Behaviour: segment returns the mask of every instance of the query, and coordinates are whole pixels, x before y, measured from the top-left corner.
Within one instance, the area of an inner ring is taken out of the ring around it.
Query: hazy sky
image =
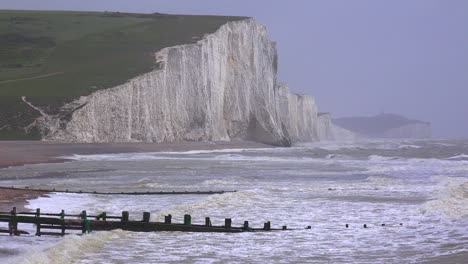
[[[264,0],[0,0],[0,9],[40,9],[151,12],[197,14],[221,14],[251,16],[267,26],[273,39],[278,42],[280,79],[288,83],[293,91],[315,95],[320,111],[329,111],[336,117],[359,115],[373,115],[383,111],[402,114],[408,117],[432,122],[435,137],[468,137],[468,0]]]

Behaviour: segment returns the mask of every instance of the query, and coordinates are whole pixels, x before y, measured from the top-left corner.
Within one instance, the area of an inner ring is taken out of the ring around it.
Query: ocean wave
[[[421,210],[424,213],[441,213],[451,218],[459,218],[468,217],[468,179],[459,177],[433,177],[432,180],[439,181],[439,186],[441,187],[436,188],[433,192],[434,199],[429,201],[425,203]]]
[[[351,157],[347,155],[339,154],[329,154],[324,158],[327,159],[350,159]]]
[[[400,158],[396,157],[388,157],[377,155],[372,155],[368,157],[368,160],[373,161],[382,161],[397,160]]]
[[[446,160],[457,161],[468,161],[468,155],[464,154],[458,154],[460,155],[453,156],[446,159]]]
[[[409,149],[418,149],[423,147],[421,146],[416,145],[412,145],[408,144],[410,145],[402,145],[398,146],[398,149],[406,150]]]
[[[158,212],[156,216],[155,215],[157,221],[163,221],[165,215],[170,214],[176,217],[180,217],[186,214],[190,214],[193,216],[197,217],[203,216],[202,213],[208,210],[220,209],[224,209],[228,207],[244,206],[253,202],[261,195],[258,191],[248,190],[250,191],[238,191],[237,192],[220,194],[212,195],[207,198],[197,202],[188,204],[177,205],[163,211]]]
[[[85,236],[71,235],[67,236],[55,245],[52,246],[44,250],[41,247],[29,249],[27,253],[16,258],[12,259],[10,263],[33,264],[53,264],[72,263],[84,255],[99,251],[105,244],[113,240],[124,238],[128,235],[125,231],[118,230],[92,233]]]

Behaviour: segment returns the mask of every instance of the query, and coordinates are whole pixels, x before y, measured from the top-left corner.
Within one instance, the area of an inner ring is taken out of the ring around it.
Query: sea
[[[5,186],[109,192],[206,191],[237,191],[212,195],[146,195],[140,196],[54,193],[30,201],[26,208],[33,210],[40,207],[42,212],[59,213],[62,209],[77,214],[86,209],[89,215],[106,211],[108,215],[120,215],[122,211],[130,211],[130,219],[141,220],[143,211],[151,212],[151,221],[163,221],[165,215],[171,214],[174,222],[182,223],[184,214],[191,214],[193,223],[203,224],[206,217],[211,217],[213,225],[224,225],[224,218],[231,218],[234,226],[241,226],[245,220],[253,227],[263,227],[263,223],[270,221],[273,228],[288,227],[288,231],[261,232],[232,234],[168,232],[138,233],[119,230],[61,237],[34,236],[35,226],[18,226],[23,230],[30,230],[31,234],[14,237],[0,234],[0,263],[444,263],[468,263],[468,140],[364,140],[355,142],[322,142],[298,144],[290,148],[234,149],[203,151],[137,153],[91,155],[71,155],[68,162],[19,166],[0,170],[0,185]],[[0,223],[0,228],[6,228],[5,224]]]

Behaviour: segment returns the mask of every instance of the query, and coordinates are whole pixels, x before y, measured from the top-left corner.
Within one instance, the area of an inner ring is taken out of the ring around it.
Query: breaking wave
[[[57,244],[50,247],[45,250],[41,248],[36,248],[30,249],[29,253],[20,256],[11,260],[10,263],[33,264],[55,264],[70,263],[77,260],[82,256],[88,254],[99,251],[105,244],[113,240],[123,238],[127,236],[126,232],[119,230],[93,233],[89,235],[83,236],[71,235],[66,237],[61,240]]]
[[[423,213],[442,213],[447,216],[451,218],[461,218],[468,217],[468,179],[464,178],[452,177],[434,177],[435,180],[440,181],[441,188],[437,188],[433,191],[434,199],[425,203],[422,209]]]

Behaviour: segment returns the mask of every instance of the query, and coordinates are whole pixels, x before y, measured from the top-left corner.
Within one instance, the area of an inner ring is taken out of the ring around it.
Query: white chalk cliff
[[[275,45],[269,38],[266,28],[252,19],[248,19],[228,23],[220,27],[215,33],[207,35],[197,43],[165,48],[155,54],[155,65],[159,66],[152,71],[136,77],[117,87],[98,91],[65,106],[64,109],[74,109],[66,118],[45,116],[38,120],[44,139],[74,142],[126,142],[137,141],[154,142],[177,141],[218,141],[244,139],[280,146],[288,146],[294,141],[309,141],[318,139],[317,124],[317,108],[313,97],[293,94],[289,92],[286,86],[277,83],[277,53]]]

